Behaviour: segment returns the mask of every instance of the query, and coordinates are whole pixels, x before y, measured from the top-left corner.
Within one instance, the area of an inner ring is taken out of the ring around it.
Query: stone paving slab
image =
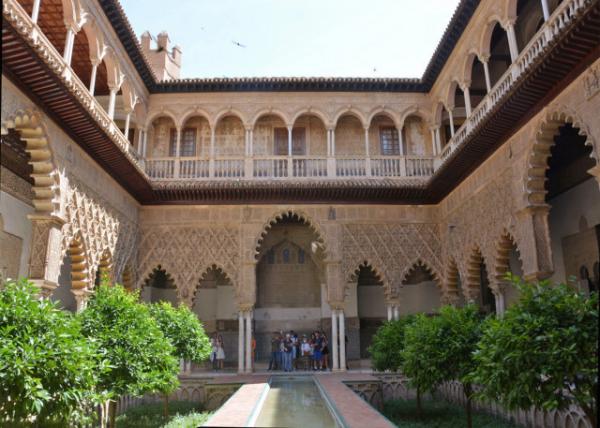
[[[254,377],[250,377],[250,383],[243,384],[223,405],[203,426],[208,427],[243,427],[247,426],[247,421],[249,420],[256,405],[267,386],[267,380],[259,381]],[[246,377],[238,376],[235,382],[230,381],[221,383],[237,383]]]

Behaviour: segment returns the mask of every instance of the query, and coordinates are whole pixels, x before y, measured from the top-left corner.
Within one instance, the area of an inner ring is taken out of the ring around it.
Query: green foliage
[[[212,413],[210,412],[202,412],[202,408],[195,403],[189,402],[169,402],[169,413],[174,416],[163,416],[162,404],[146,404],[129,409],[125,412],[116,418],[117,428],[196,428],[206,422]]]
[[[406,316],[397,320],[389,321],[379,328],[373,338],[372,344],[368,350],[371,355],[371,360],[374,368],[379,371],[389,370],[394,372],[401,369],[403,360],[402,356],[402,352],[404,348],[404,334],[406,326],[414,320],[414,316]]]
[[[419,416],[416,407],[415,400],[392,400],[384,403],[383,411],[382,412],[387,418],[398,426],[404,428],[452,428],[465,426],[467,422],[465,414],[460,407],[446,402],[444,400],[428,401],[424,401],[423,405],[424,411],[423,415]],[[506,421],[481,412],[478,412],[473,414],[473,426],[480,428],[515,428],[516,426]]]
[[[165,337],[170,341],[174,348],[174,355],[178,358],[199,363],[209,358],[211,350],[210,341],[196,315],[186,306],[182,305],[176,308],[167,302],[160,302],[149,305],[151,314],[158,324]]]
[[[119,285],[111,287],[104,284],[97,288],[86,309],[80,313],[82,330],[85,335],[98,341],[100,352],[108,360],[110,368],[106,373],[101,373],[98,386],[112,398],[128,394],[138,396],[148,392],[166,391],[175,388],[178,381],[177,376],[179,368],[177,359],[173,357],[174,349],[170,342],[166,339],[156,322],[152,317],[147,306],[138,302],[137,293],[129,293]]]
[[[17,281],[8,281],[0,291],[0,402],[1,418],[6,417],[15,424],[34,421],[43,426],[58,425],[66,426],[67,420],[72,426],[85,420],[84,414],[91,404],[99,400],[95,386],[98,377],[105,373],[105,367],[100,357],[95,340],[89,340],[81,334],[79,322],[72,314],[58,309],[54,303],[47,299],[41,299],[37,296],[39,289],[24,279]]]
[[[522,292],[519,302],[507,310],[502,319],[489,319],[485,325],[482,338],[475,356],[478,367],[472,379],[484,387],[482,396],[499,401],[509,409],[527,409],[532,406],[545,409],[562,408],[573,402],[581,406],[589,418],[597,418],[596,399],[598,388],[597,346],[598,342],[598,293],[589,297],[563,284],[552,286],[546,281],[535,283],[525,283],[516,277],[512,277],[513,284]]]

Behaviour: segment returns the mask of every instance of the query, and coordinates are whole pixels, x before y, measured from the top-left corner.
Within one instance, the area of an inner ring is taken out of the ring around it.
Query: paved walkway
[[[376,380],[369,373],[353,372],[334,373],[328,372],[319,373],[309,372],[295,372],[291,375],[314,374],[316,380],[325,392],[331,403],[348,428],[389,428],[395,426],[342,382],[346,381],[361,381]],[[223,373],[211,378],[209,384],[233,383],[245,383],[213,416],[204,425],[210,427],[245,427],[252,416],[257,404],[268,388],[267,382],[271,375],[270,371],[252,374],[242,375],[227,374]],[[272,374],[277,375],[279,371]]]

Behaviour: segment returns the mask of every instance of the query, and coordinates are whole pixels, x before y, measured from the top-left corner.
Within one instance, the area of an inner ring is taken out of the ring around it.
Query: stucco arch
[[[421,258],[417,258],[414,262],[410,264],[405,268],[401,274],[400,278],[401,278],[400,284],[403,284],[407,278],[417,267],[421,267],[429,273],[433,279],[436,285],[440,292],[443,292],[441,277],[437,271],[428,263]]]
[[[464,60],[462,71],[460,78],[462,82],[472,82],[472,72],[476,57],[479,60],[481,56],[478,53],[475,48],[473,48],[467,52],[467,54]]]
[[[107,82],[109,87],[120,88],[123,82],[123,75],[121,71],[119,63],[114,51],[110,46],[106,45],[104,48],[104,53],[102,56],[102,60],[105,64],[107,73]]]
[[[448,110],[453,110],[456,105],[455,94],[456,96],[456,89],[458,88],[462,91],[460,84],[457,78],[453,78],[447,87],[446,96],[444,104]]]
[[[84,13],[83,15],[81,27],[87,38],[89,49],[90,61],[93,63],[101,61],[105,51],[104,37],[102,31],[99,29],[95,19],[90,13]]]
[[[32,201],[37,215],[52,215],[61,217],[63,210],[61,206],[61,199],[59,178],[60,176],[55,163],[45,127],[38,114],[34,112],[20,110],[11,118],[2,123],[2,134],[6,135],[11,128],[19,132],[21,138],[25,143],[25,150],[30,156],[29,163],[32,167],[33,188],[34,196]]]
[[[516,20],[517,18],[517,12],[518,0],[506,0],[505,4],[504,15],[505,16],[507,20]]]
[[[444,280],[443,290],[443,294],[447,299],[449,304],[456,304],[460,299],[461,290],[458,285],[462,282],[460,272],[458,266],[454,257],[449,257],[447,261],[446,270]]]
[[[82,19],[82,11],[80,3],[78,0],[61,0],[62,5],[63,17],[64,22],[67,27],[71,26],[73,28],[79,30]]]
[[[291,122],[293,126],[296,122],[302,115],[306,115],[310,116],[311,115],[319,118],[322,122],[326,129],[332,128],[332,123],[329,117],[323,112],[317,109],[310,107],[306,107],[308,108],[303,108],[296,112],[292,117]]]
[[[392,297],[392,285],[389,279],[380,266],[373,262],[369,259],[364,259],[366,260],[358,261],[350,265],[351,267],[349,271],[345,273],[345,277],[346,283],[358,283],[358,274],[361,266],[370,268],[378,279],[382,282],[385,296],[389,298]]]
[[[176,127],[178,126],[177,116],[169,109],[162,109],[157,111],[149,112],[144,125],[145,129],[149,128],[155,120],[161,117],[167,117],[171,119]]]
[[[392,121],[397,129],[401,129],[401,121],[398,114],[385,107],[378,107],[371,111],[371,112],[367,118],[367,123],[370,129],[372,122],[375,117],[380,115],[386,117]]]
[[[468,302],[475,302],[480,294],[480,283],[482,279],[481,276],[480,267],[481,263],[485,264],[487,271],[488,280],[490,285],[490,289],[496,294],[497,290],[494,289],[492,285],[492,273],[490,272],[491,264],[489,259],[485,257],[480,245],[474,245],[469,253],[469,256],[466,262],[466,272],[463,284],[464,284],[463,291],[465,297]]]
[[[427,123],[431,123],[431,118],[428,113],[417,106],[412,106],[403,111],[401,115],[400,122],[400,129],[404,127],[405,122],[408,117],[413,116],[419,117],[423,122]]]
[[[287,126],[291,126],[292,123],[288,117],[283,111],[271,107],[269,108],[263,109],[259,111],[255,114],[251,120],[250,125],[253,130],[256,126],[258,120],[265,116],[269,116],[270,115],[279,117],[285,124]],[[242,115],[241,119],[243,123],[245,123]]]
[[[124,77],[123,82],[121,87],[122,91],[123,106],[125,111],[128,112],[132,111],[137,101],[137,96],[135,92],[131,86],[129,80]]]
[[[196,107],[184,111],[178,122],[175,122],[178,128],[183,128],[187,121],[195,117],[200,117],[206,119],[210,126],[212,126],[211,116],[206,110]]]
[[[441,126],[442,122],[443,113],[444,109],[448,110],[441,99],[439,100],[438,100],[434,107],[433,112],[432,121],[434,126]]]
[[[248,121],[245,114],[239,110],[230,107],[220,111],[214,116],[213,120],[208,122],[211,124],[211,129],[216,129],[220,121],[224,118],[230,116],[237,117],[242,123],[246,128],[248,125]],[[252,122],[252,127],[254,127],[255,122]],[[257,120],[261,117],[258,117],[254,120]]]
[[[368,124],[367,120],[365,116],[362,112],[355,108],[350,106],[341,109],[334,115],[334,119],[332,125],[337,128],[338,123],[342,116],[348,115],[353,116],[360,121],[363,128],[367,128]]]
[[[98,275],[100,275],[100,280],[102,280],[102,276],[107,275],[112,284],[113,276],[113,257],[111,251],[106,247],[102,252],[96,268],[94,273],[93,271],[94,278]]]
[[[126,290],[131,291],[134,289],[135,285],[135,270],[134,270],[130,260],[128,260],[125,264],[122,271],[121,276],[121,284]]]
[[[524,180],[524,197],[526,206],[534,206],[545,205],[545,192],[546,171],[548,167],[548,160],[551,154],[551,147],[555,145],[554,138],[558,133],[560,127],[570,122],[573,127],[579,129],[579,134],[586,137],[585,144],[592,147],[591,156],[596,161],[596,167],[591,173],[600,184],[600,149],[597,143],[591,135],[585,123],[576,114],[568,108],[563,106],[545,110],[536,129],[533,145],[528,156]]]
[[[291,209],[280,210],[269,218],[262,226],[259,234],[254,241],[254,261],[258,261],[258,257],[260,253],[260,249],[262,242],[272,226],[285,217],[296,217],[310,228],[317,238],[315,244],[316,248],[312,251],[323,253],[323,259],[326,259],[327,251],[327,242],[324,234],[318,222],[313,219],[304,212],[289,208]]]
[[[91,289],[93,284],[89,284],[89,269],[88,258],[83,238],[80,232],[77,232],[71,240],[67,249],[67,253],[71,261],[71,289],[76,290]]]
[[[506,274],[509,270],[510,252],[512,248],[515,248],[519,254],[519,261],[523,264],[522,258],[520,256],[519,247],[516,240],[511,233],[506,230],[505,229],[495,245],[496,251],[493,269],[493,271],[489,273],[494,277],[490,279],[496,289],[501,291],[506,283],[506,279],[505,278]]]
[[[237,289],[236,285],[231,275],[229,275],[224,265],[217,262],[205,264],[206,267],[203,269],[198,277],[198,279],[194,285],[194,288],[191,294],[190,299],[190,307],[194,305],[196,298],[198,290],[200,288],[199,284],[210,270],[220,271],[229,282],[231,286],[233,286],[235,291]]]
[[[491,15],[484,27],[484,30],[481,34],[480,43],[478,51],[479,51],[482,57],[489,57],[491,54],[491,39],[494,28],[498,23],[505,31],[505,25],[503,25],[504,20],[497,15]]]

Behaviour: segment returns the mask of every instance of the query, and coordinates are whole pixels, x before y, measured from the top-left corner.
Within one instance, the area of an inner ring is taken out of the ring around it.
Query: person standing
[[[216,357],[218,364],[218,369],[222,370],[224,367],[225,354],[224,349],[224,344],[223,339],[221,335],[218,335],[217,342],[217,350]]]
[[[292,372],[292,350],[293,346],[290,333],[286,333],[285,339],[283,341],[283,367],[285,372]]]
[[[213,371],[217,371],[217,349],[218,351],[217,344],[217,340],[216,336],[213,336],[210,340],[211,349],[210,360]]]
[[[326,335],[323,331],[322,336],[322,370],[327,370],[328,368],[328,359],[329,355],[328,340]]]
[[[271,340],[271,357],[269,363],[269,367],[268,369],[269,371],[278,369],[278,357],[280,345],[279,336],[278,338],[278,333],[275,332]]]
[[[313,370],[320,370],[321,366],[322,352],[322,348],[323,344],[322,339],[319,332],[317,330],[315,333],[315,339],[313,353]]]

